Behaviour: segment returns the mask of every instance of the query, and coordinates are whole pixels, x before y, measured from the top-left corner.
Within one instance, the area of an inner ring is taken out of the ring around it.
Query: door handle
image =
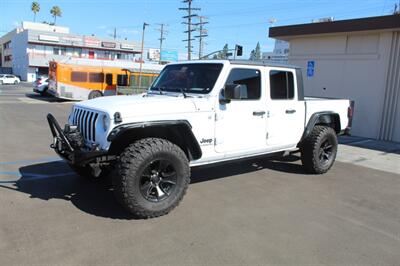
[[[265,115],[266,112],[264,111],[253,111],[253,116],[261,116]]]
[[[286,112],[286,114],[292,114],[296,112],[296,110],[292,109],[287,109]]]

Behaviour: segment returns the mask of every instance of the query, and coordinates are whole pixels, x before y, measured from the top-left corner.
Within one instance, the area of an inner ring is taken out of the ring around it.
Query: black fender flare
[[[119,145],[125,141],[134,141],[144,137],[157,137],[167,139],[182,148],[190,160],[200,159],[202,155],[202,151],[198,142],[193,133],[191,124],[186,120],[163,120],[161,121],[151,121],[132,123],[125,124],[115,127],[110,133],[106,139],[111,142],[109,150],[111,153],[115,152]]]
[[[335,131],[338,135],[340,133],[341,129],[340,118],[339,114],[334,112],[329,111],[326,111],[322,112],[318,112],[313,114],[310,118],[304,130],[303,134],[301,138],[300,143],[309,136],[315,126],[319,124],[331,126]]]

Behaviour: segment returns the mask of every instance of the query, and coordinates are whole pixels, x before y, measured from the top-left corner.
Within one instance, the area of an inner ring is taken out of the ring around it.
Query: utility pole
[[[146,26],[148,26],[150,25],[144,22],[143,24],[142,37],[141,48],[141,52],[140,65],[139,74],[138,89],[141,89],[142,71],[143,58],[144,46],[144,38],[145,30]]]
[[[183,16],[182,18],[187,19],[187,22],[182,22],[182,24],[186,24],[187,26],[187,30],[183,32],[186,33],[187,33],[187,39],[181,41],[187,42],[188,54],[187,58],[189,59],[187,60],[191,60],[191,55],[193,46],[191,45],[191,41],[193,41],[191,34],[191,33],[196,30],[191,27],[195,25],[193,24],[192,23],[192,19],[193,17],[197,17],[197,14],[193,14],[192,11],[197,10],[202,10],[199,8],[193,8],[192,5],[192,1],[194,0],[183,0],[182,3],[187,3],[188,6],[184,8],[179,8],[179,10],[182,10],[187,11],[187,16]]]
[[[163,36],[165,36],[167,32],[165,29],[165,26],[167,26],[166,24],[162,23],[158,25],[160,25],[160,28],[157,30],[160,31],[160,38],[158,40],[160,41],[159,56],[159,64],[161,64],[161,56],[163,40],[167,39]]]
[[[207,37],[208,35],[208,31],[203,26],[204,24],[208,24],[209,22],[204,20],[207,18],[203,16],[198,16],[199,20],[199,22],[193,25],[199,26],[198,27],[199,35],[198,35],[194,37],[199,38],[199,59],[201,58],[204,50],[204,43],[203,38]]]

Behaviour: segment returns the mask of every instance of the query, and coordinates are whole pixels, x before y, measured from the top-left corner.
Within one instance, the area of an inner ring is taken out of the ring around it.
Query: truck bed
[[[341,123],[341,130],[345,130],[348,124],[348,108],[350,105],[350,100],[344,99],[325,98],[309,97],[304,97],[305,107],[305,122],[309,121],[312,114],[317,113],[323,111],[338,113],[340,117]]]

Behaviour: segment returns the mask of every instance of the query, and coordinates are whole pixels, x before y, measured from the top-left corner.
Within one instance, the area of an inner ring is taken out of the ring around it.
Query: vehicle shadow
[[[51,103],[69,102],[71,100],[61,99],[57,98],[52,96],[52,95],[47,94],[43,95],[37,94],[39,93],[34,93],[30,92],[25,94],[25,97],[32,99],[38,100]]]
[[[114,198],[110,179],[106,178],[97,180],[92,180],[76,175],[64,161],[56,161],[54,162],[40,163],[22,167],[19,169],[21,178],[10,184],[0,184],[0,187],[17,191],[28,194],[32,198],[36,198],[44,200],[59,199],[69,201],[80,210],[96,216],[114,219],[132,219],[131,215],[124,211],[122,207],[116,202]]]
[[[61,161],[50,162],[35,164],[22,167],[19,170],[21,178],[15,181],[0,182],[0,188],[13,190],[28,194],[32,198],[36,198],[44,200],[59,199],[69,201],[78,209],[89,214],[101,217],[115,219],[134,219],[134,217],[125,211],[117,202],[114,198],[111,181],[111,177],[96,180],[92,180],[76,175],[65,162]],[[194,168],[192,171],[191,183],[196,183],[209,181],[221,178],[227,178],[231,176],[257,171],[267,168],[277,171],[288,173],[305,174],[303,167],[295,162],[299,159],[297,156],[288,156],[288,157],[272,159],[256,159],[224,164],[205,168]]]

